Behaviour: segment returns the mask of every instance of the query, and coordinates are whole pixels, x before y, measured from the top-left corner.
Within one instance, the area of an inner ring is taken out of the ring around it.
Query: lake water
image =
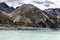
[[[0,40],[60,40],[60,31],[56,31],[48,30],[25,30],[15,31],[11,31],[13,30],[7,31],[1,30],[0,33]]]

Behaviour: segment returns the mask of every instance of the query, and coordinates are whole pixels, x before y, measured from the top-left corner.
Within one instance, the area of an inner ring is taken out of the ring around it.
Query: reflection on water
[[[32,30],[27,30],[29,31],[25,30],[21,30],[19,31],[0,31],[0,40],[60,40],[60,32],[58,31],[46,30],[47,31],[43,30],[34,30],[36,31]]]

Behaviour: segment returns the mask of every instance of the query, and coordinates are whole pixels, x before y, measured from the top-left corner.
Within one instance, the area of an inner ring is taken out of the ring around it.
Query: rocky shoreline
[[[59,30],[59,28],[52,28],[54,29],[49,28],[45,28],[37,27],[33,27],[21,26],[17,25],[19,26],[15,25],[10,25],[6,24],[2,25],[4,24],[0,24],[0,30]]]
[[[30,27],[24,27],[18,26],[20,27],[0,27],[0,30],[40,30],[40,28]]]
[[[49,30],[49,28],[42,28],[30,27],[24,27],[18,26],[20,27],[0,27],[0,30]]]

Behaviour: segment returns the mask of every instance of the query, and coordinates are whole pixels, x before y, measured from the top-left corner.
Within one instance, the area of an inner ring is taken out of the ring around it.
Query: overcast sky
[[[22,4],[32,4],[39,8],[43,10],[45,9],[52,8],[60,8],[60,0],[1,0],[0,2],[6,2],[9,6],[13,6],[14,8],[21,5]]]

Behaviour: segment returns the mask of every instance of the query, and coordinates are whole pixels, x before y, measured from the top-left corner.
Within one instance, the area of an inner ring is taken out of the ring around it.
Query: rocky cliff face
[[[29,4],[23,4],[23,5],[17,8],[15,9],[17,10],[15,10],[9,14],[7,15],[6,13],[2,13],[2,15],[9,16],[5,18],[8,18],[7,21],[8,19],[12,21],[12,23],[15,23],[21,25],[29,26],[34,27],[47,28],[57,28],[55,29],[60,28],[60,9],[59,8],[51,9],[42,10],[38,8],[33,5]]]

